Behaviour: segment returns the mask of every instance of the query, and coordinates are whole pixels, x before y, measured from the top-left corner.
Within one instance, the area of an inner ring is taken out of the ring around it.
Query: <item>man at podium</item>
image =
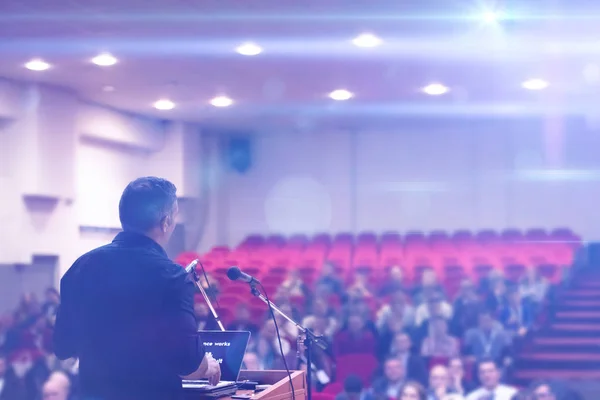
[[[176,399],[182,396],[181,377],[197,370],[214,385],[220,378],[220,364],[204,352],[203,344],[197,334],[197,322],[194,315],[193,300],[195,286],[184,269],[170,260],[164,249],[173,232],[178,209],[175,186],[167,180],[147,176],[133,181],[125,189],[119,202],[119,215],[123,231],[116,236],[113,242],[84,254],[74,263],[61,280],[61,303],[57,315],[54,338],[55,353],[61,360],[77,356],[80,361],[80,386],[83,399],[105,400]]]

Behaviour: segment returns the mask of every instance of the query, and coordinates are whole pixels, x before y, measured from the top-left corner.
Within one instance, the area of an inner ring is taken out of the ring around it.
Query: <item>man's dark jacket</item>
[[[120,232],[112,243],[88,252],[76,261],[61,280],[61,303],[57,316],[54,337],[54,351],[60,359],[75,357],[80,358],[80,384],[82,397],[102,400],[125,399],[131,400],[174,399],[181,397],[181,375],[186,375],[197,369],[204,355],[204,349],[197,335],[197,325],[193,308],[194,285],[182,267],[172,262],[162,247],[146,236],[130,232]]]

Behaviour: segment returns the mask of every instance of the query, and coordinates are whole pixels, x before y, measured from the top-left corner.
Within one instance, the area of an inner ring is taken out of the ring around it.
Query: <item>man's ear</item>
[[[172,217],[169,215],[168,215],[164,217],[161,226],[161,230],[164,232],[162,233],[166,233],[170,227],[172,223]]]

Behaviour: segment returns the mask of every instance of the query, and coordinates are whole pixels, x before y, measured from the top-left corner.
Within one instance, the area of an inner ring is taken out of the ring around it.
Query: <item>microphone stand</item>
[[[216,311],[213,306],[211,301],[205,290],[200,282],[200,278],[194,266],[189,273],[193,280],[195,284],[203,296],[209,308],[221,331],[226,331]]]
[[[328,346],[321,336],[315,335],[311,330],[304,327],[286,314],[272,302],[265,297],[256,287],[254,282],[250,282],[251,293],[258,298],[289,322],[296,326],[299,331],[304,337],[303,342],[306,348],[307,372],[307,384],[308,386],[307,399],[312,400],[312,358],[311,354],[313,345],[317,345],[321,349],[326,350]]]

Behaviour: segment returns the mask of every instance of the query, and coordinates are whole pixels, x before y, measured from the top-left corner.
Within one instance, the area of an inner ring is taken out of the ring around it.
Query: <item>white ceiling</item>
[[[303,127],[323,120],[335,124],[377,120],[393,120],[400,116],[429,115],[511,115],[543,112],[565,108],[571,112],[590,112],[599,92],[595,77],[600,78],[599,13],[571,2],[568,9],[561,9],[558,1],[551,8],[526,1],[506,3],[513,20],[487,26],[478,18],[484,10],[482,1],[463,1],[237,0],[127,0],[0,0],[0,76],[26,81],[36,80],[73,89],[84,99],[128,111],[170,119],[193,121],[217,126],[292,121]],[[362,32],[371,32],[384,39],[381,47],[366,49],[352,46],[351,39]],[[528,92],[519,87],[523,79],[541,77],[552,83],[545,92]],[[436,80],[452,88],[449,94],[435,98],[422,94],[419,88]],[[235,47],[249,40],[262,46],[265,52],[253,58],[235,54]],[[120,60],[115,66],[102,68],[88,62],[92,57],[107,50]],[[54,66],[45,72],[31,72],[22,67],[25,61],[39,56]],[[335,104],[326,93],[344,87],[357,95],[350,101]],[[208,103],[215,95],[227,95],[236,101],[229,109],[216,109]],[[171,98],[178,106],[168,112],[153,110],[152,103],[162,97]],[[106,85],[114,87],[112,92],[102,91]]]

